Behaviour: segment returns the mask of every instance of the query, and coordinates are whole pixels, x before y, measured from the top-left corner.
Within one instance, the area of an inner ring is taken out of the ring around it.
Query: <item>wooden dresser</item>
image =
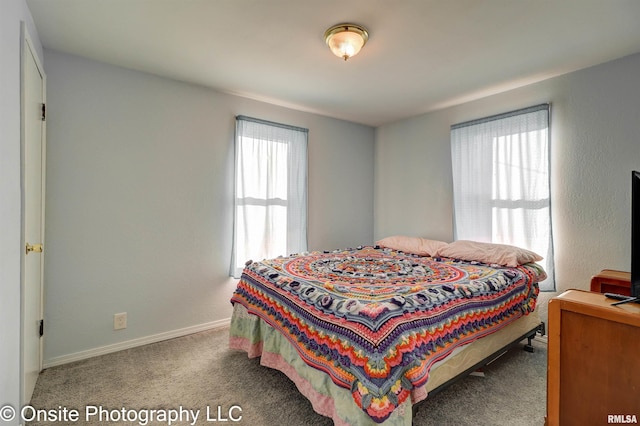
[[[592,277],[590,284],[590,290],[594,292],[604,293],[609,292],[629,296],[630,294],[630,286],[631,276],[630,272],[619,271],[613,270],[605,269]]]
[[[598,293],[576,290],[570,290],[550,300],[548,316],[547,416],[545,424],[550,426],[595,425],[606,425],[614,423],[640,423],[640,304],[633,303],[617,306],[610,306],[614,301]]]

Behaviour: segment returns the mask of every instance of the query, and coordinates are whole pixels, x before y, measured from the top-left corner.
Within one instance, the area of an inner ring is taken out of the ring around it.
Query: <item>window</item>
[[[454,202],[454,239],[460,239],[509,244],[529,249],[543,256],[544,260],[540,262],[548,274],[548,279],[539,285],[542,290],[551,291],[555,290],[550,203],[549,122],[549,105],[545,104],[451,126],[451,138]]]
[[[235,159],[235,185],[234,234],[231,275],[236,278],[240,276],[246,261],[251,260],[256,261],[306,251],[307,247],[307,144],[308,130],[241,116],[236,117]]]

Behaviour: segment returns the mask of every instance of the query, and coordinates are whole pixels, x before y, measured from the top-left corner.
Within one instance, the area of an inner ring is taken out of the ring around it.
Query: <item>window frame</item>
[[[548,232],[538,239],[536,245],[544,249],[539,254],[546,258],[542,262],[549,277],[539,286],[545,291],[555,291],[551,197],[551,104],[545,103],[457,124],[451,125],[451,138],[454,215],[453,219],[454,239],[473,239],[481,241],[516,245],[540,252],[522,241],[532,242],[535,238],[517,225],[508,226],[501,231],[496,231],[495,222],[502,222],[505,215],[527,225],[528,216],[541,215],[544,226],[530,232],[538,232],[548,224]],[[496,162],[496,155],[504,155],[505,150],[524,150],[527,145],[536,146],[518,159],[533,152],[540,156],[525,167],[525,160],[521,163],[506,161]],[[496,185],[499,195],[510,185],[519,186],[521,199],[496,195]],[[503,177],[514,176],[520,179],[514,184],[502,185],[496,179],[497,174]],[[536,183],[532,184],[525,179],[536,174]],[[503,169],[521,170],[511,174]],[[513,213],[521,209],[521,218]],[[546,168],[538,172],[540,164]],[[496,238],[497,232],[504,233]],[[548,210],[548,217],[543,210]],[[470,201],[475,196],[476,200]]]
[[[307,250],[307,209],[308,129],[240,115],[236,119],[236,131],[234,139],[234,184],[233,237],[230,276],[239,279],[245,262],[286,255]],[[243,174],[247,146],[255,150],[253,160],[248,161],[259,171],[254,175],[251,170]],[[274,249],[273,238],[282,234],[282,220],[286,225],[285,234],[277,245],[278,249]],[[286,212],[283,220],[281,212],[277,213],[278,207],[284,207]],[[283,156],[286,156],[286,171],[282,170]],[[259,207],[264,207],[264,216],[258,213]],[[264,231],[257,237],[256,227]],[[285,144],[284,148],[274,144]],[[271,160],[271,155],[278,155]]]

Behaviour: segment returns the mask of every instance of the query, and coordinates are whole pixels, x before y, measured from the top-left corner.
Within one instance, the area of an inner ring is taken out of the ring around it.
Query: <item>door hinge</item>
[[[39,335],[41,338],[44,334],[44,320],[40,320],[39,327]]]
[[[41,117],[42,121],[46,121],[46,104],[44,103],[42,104],[41,113]]]

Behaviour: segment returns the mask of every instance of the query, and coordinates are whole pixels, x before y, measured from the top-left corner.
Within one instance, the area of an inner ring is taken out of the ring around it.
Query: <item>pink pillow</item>
[[[391,236],[383,239],[376,242],[376,245],[422,256],[434,256],[439,249],[447,245],[446,242],[417,237],[413,237],[397,235],[398,236]]]
[[[436,255],[440,256],[469,261],[477,261],[485,263],[502,265],[512,267],[542,260],[543,258],[534,252],[514,246],[503,244],[487,243],[465,240],[458,240],[447,245],[439,249]]]

